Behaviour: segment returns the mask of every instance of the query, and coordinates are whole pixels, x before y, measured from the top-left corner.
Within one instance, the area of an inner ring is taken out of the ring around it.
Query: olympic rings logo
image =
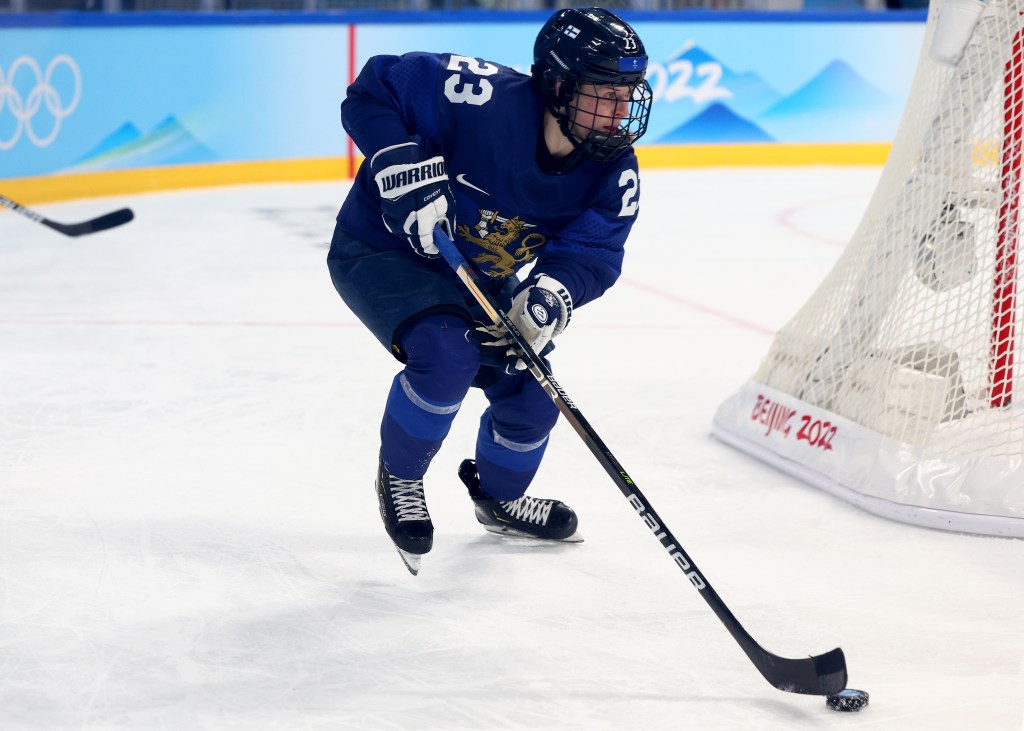
[[[74,112],[80,100],[82,87],[80,70],[74,60],[68,55],[59,55],[50,62],[44,74],[35,59],[25,56],[16,58],[6,75],[0,66],[0,117],[8,107],[16,122],[13,132],[8,139],[0,139],[0,151],[11,149],[18,141],[23,132],[36,147],[46,147],[54,141],[59,133],[62,120]],[[73,90],[66,103],[52,83],[55,71],[63,66],[69,70],[73,78]],[[40,135],[32,125],[43,104],[53,119],[53,126],[48,134]],[[15,85],[15,78],[23,68],[34,77],[34,86],[24,98]]]

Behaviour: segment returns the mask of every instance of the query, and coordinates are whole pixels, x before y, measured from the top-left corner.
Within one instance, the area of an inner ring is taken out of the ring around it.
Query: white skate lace
[[[538,499],[524,496],[514,501],[500,502],[501,507],[513,518],[543,526],[547,524],[548,519],[555,501]]]
[[[391,476],[389,482],[389,487],[392,501],[394,505],[397,521],[402,522],[413,520],[430,520],[426,505],[422,480],[410,480],[398,478]]]

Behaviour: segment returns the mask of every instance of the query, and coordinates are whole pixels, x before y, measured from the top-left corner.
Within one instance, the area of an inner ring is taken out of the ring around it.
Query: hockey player
[[[384,409],[376,487],[383,524],[412,573],[417,573],[420,557],[432,548],[433,530],[425,499],[423,479],[470,387],[481,388],[489,403],[481,418],[474,459],[464,460],[458,473],[475,505],[476,518],[489,531],[552,540],[577,541],[577,515],[562,502],[524,495],[538,469],[559,411],[508,345],[509,341],[491,324],[439,254],[432,237],[437,225],[453,239],[460,252],[488,276],[490,288],[536,352],[546,355],[576,309],[602,295],[619,277],[624,245],[638,212],[639,182],[633,144],[646,130],[652,95],[645,78],[648,59],[640,39],[629,25],[605,9],[559,9],[544,25],[536,40],[530,77],[499,64],[453,54],[414,53],[370,58],[340,105],[344,128],[367,157],[339,214],[328,260],[332,280],[343,301],[404,367],[395,377]],[[530,276],[521,282],[515,272],[532,263]]]

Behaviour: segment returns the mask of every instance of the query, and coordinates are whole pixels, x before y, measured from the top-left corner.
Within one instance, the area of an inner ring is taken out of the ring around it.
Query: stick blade
[[[134,214],[132,210],[128,208],[123,208],[99,217],[92,222],[94,231],[100,231],[126,224],[134,219]]]
[[[82,223],[74,224],[61,224],[49,221],[42,222],[68,236],[75,237],[107,230],[127,223],[134,219],[134,214],[131,209],[123,208]]]
[[[778,689],[783,691],[802,694],[827,696],[835,694],[844,689],[848,680],[847,668],[844,654],[840,647],[821,655],[797,659],[781,658],[765,651],[765,657],[754,663],[768,682]]]

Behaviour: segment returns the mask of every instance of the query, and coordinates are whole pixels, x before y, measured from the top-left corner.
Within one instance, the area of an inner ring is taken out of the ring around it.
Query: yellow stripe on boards
[[[880,166],[886,162],[891,147],[890,143],[823,143],[817,144],[753,143],[749,144],[719,144],[670,146],[656,145],[637,146],[636,152],[641,170],[656,168],[683,168],[757,166],[857,165]]]
[[[19,178],[0,179],[0,194],[26,205],[59,200],[240,184],[329,180],[344,180],[348,173],[348,159],[343,157],[294,160],[268,161],[171,166]]]
[[[170,190],[243,184],[332,180],[345,180],[349,173],[348,159],[343,157],[290,160],[220,163],[158,167],[19,178],[0,179],[0,194],[26,205],[63,200]],[[891,145],[887,143],[809,144],[760,143],[756,144],[660,145],[643,145],[636,148],[641,169],[758,166],[854,165],[882,166],[886,161]]]

